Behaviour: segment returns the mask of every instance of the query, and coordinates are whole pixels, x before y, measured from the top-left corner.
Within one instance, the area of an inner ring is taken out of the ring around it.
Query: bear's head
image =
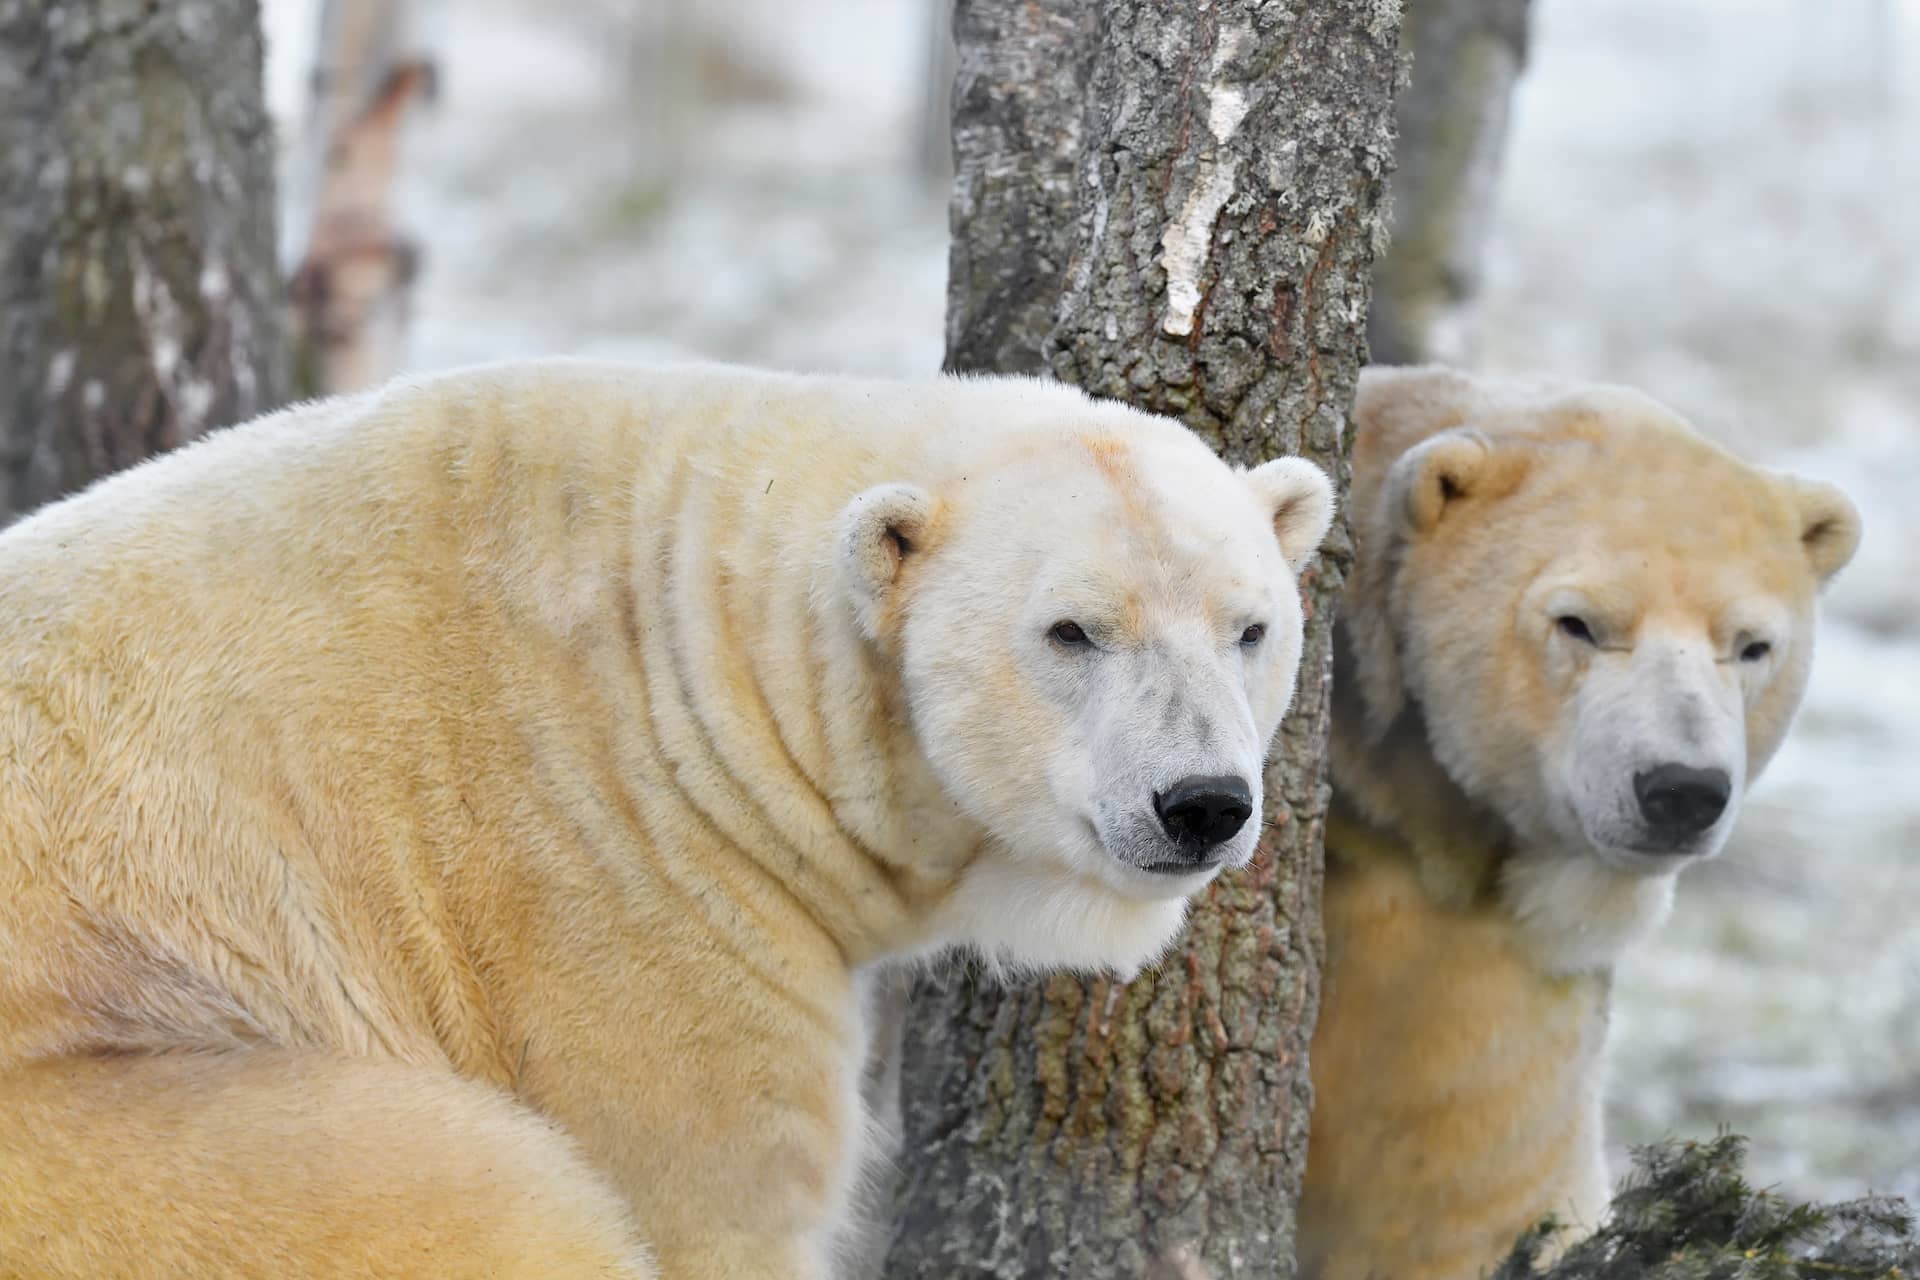
[[[897,671],[919,748],[949,799],[985,833],[984,852],[956,887],[942,929],[994,960],[1021,965],[1136,968],[1165,948],[1182,923],[1185,901],[1223,869],[1248,863],[1260,832],[1263,760],[1292,698],[1303,639],[1297,574],[1315,552],[1333,516],[1332,488],[1319,468],[1294,457],[1235,472],[1176,422],[1080,400],[1075,422],[1011,434],[937,488],[889,483],[858,494],[840,515],[838,578],[866,638]]]
[[[1850,560],[1861,534],[1854,506],[1835,487],[1746,466],[1650,398],[1624,388],[1502,384],[1428,368],[1369,370],[1357,404],[1353,504],[1358,562],[1340,620],[1341,674],[1352,681],[1336,724],[1336,785],[1375,818],[1404,826],[1447,826],[1448,802],[1410,796],[1406,735],[1420,734],[1433,763],[1462,794],[1451,811],[1491,815],[1514,855],[1501,871],[1509,904],[1565,938],[1574,961],[1597,959],[1663,912],[1674,871],[1723,847],[1746,789],[1781,742],[1806,687],[1818,589]],[[1464,832],[1431,831],[1436,842],[1459,841]]]

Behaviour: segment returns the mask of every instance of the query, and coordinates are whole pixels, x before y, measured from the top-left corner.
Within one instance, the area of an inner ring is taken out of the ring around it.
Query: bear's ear
[[[1403,681],[1395,594],[1401,549],[1408,539],[1422,536],[1436,527],[1454,504],[1479,492],[1496,488],[1495,447],[1485,435],[1469,428],[1453,427],[1426,437],[1393,460],[1374,495],[1354,514],[1358,555],[1342,597],[1336,643],[1342,647],[1352,674],[1348,687],[1357,694],[1363,711],[1362,740],[1375,745],[1382,740],[1405,708],[1407,696]]]
[[[1827,482],[1789,476],[1788,480],[1801,522],[1801,540],[1819,580],[1824,583],[1840,571],[1854,556],[1863,533],[1858,509],[1842,490]]]
[[[1297,577],[1324,540],[1336,509],[1333,488],[1324,471],[1304,458],[1282,456],[1244,473],[1257,502],[1272,513],[1273,526],[1285,560]]]
[[[892,609],[901,572],[908,559],[923,550],[924,539],[931,527],[936,503],[927,491],[908,484],[892,483],[872,487],[856,495],[840,513],[836,529],[836,573],[867,639],[878,642],[890,628]]]
[[[1425,534],[1437,526],[1451,504],[1474,493],[1486,476],[1493,453],[1491,442],[1481,433],[1465,428],[1457,428],[1439,433],[1410,448],[1395,461],[1386,479],[1382,508],[1388,519],[1406,533]]]

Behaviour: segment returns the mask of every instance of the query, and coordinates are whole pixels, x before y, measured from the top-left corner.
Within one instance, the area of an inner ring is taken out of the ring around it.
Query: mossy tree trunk
[[[87,484],[94,478],[276,405],[284,395],[286,356],[274,238],[274,153],[262,92],[262,44],[255,0],[0,0],[0,445],[0,523]]]
[[[952,369],[1047,372],[1098,394],[1180,417],[1233,463],[1298,452],[1346,482],[1346,440],[1392,143],[1399,7],[1390,0],[1224,0],[1180,6],[1141,0],[958,0],[952,265],[947,362]],[[1222,880],[1197,907],[1185,939],[1161,967],[1129,984],[1064,977],[1003,987],[960,977],[919,986],[902,1044],[903,1152],[888,1277],[1282,1277],[1292,1275],[1292,1210],[1300,1185],[1310,1104],[1306,1051],[1318,997],[1318,910],[1330,661],[1330,605],[1349,557],[1338,531],[1303,585],[1311,614],[1299,693],[1268,772],[1266,834],[1252,868]]]
[[[1372,358],[1377,363],[1470,362],[1473,344],[1469,310],[1480,286],[1485,243],[1490,229],[1513,89],[1524,67],[1530,0],[1407,0],[1401,43],[1411,52],[1411,81],[1396,106],[1399,136],[1392,190],[1392,246],[1377,269],[1368,331]]]

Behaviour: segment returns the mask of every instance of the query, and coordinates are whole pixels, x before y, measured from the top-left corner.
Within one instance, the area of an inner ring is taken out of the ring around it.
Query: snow
[[[1758,1178],[1809,1195],[1920,1188],[1920,572],[1920,250],[1920,0],[1537,0],[1534,39],[1518,99],[1479,319],[1478,365],[1491,370],[1545,370],[1640,384],[1749,456],[1842,482],[1864,510],[1868,536],[1859,558],[1829,595],[1810,693],[1794,735],[1756,789],[1729,854],[1688,877],[1670,925],[1623,969],[1616,992],[1611,1113],[1621,1142],[1730,1125],[1753,1136]],[[783,367],[914,373],[938,366],[943,333],[947,209],[919,154],[932,22],[924,0],[648,0],[416,0],[419,33],[442,70],[440,101],[409,134],[404,219],[427,251],[407,366],[419,369],[551,351],[659,360],[701,356]],[[267,0],[270,100],[286,131],[301,119],[316,0]],[[702,39],[699,66],[640,58],[639,22],[678,22]],[[711,91],[672,101],[661,86],[692,80]]]

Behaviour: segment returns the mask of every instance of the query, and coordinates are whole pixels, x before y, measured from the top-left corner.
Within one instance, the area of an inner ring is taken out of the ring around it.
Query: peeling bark
[[[1408,0],[1401,46],[1411,54],[1411,78],[1397,105],[1399,142],[1392,186],[1392,246],[1377,269],[1369,333],[1372,360],[1379,363],[1470,362],[1474,342],[1468,309],[1478,293],[1513,91],[1525,64],[1529,0]]]
[[[262,49],[255,0],[0,0],[0,416],[5,452],[0,521],[84,486],[97,477],[274,406],[284,395],[286,363],[273,233],[274,156],[261,85]]]
[[[1390,161],[1399,15],[1396,0],[1217,0],[1189,5],[959,0],[949,367],[1039,371],[1184,421],[1233,463],[1303,453],[1346,484],[1346,437]],[[1310,618],[1299,692],[1268,771],[1266,833],[1252,868],[1220,881],[1197,907],[1184,940],[1160,968],[1129,984],[1064,977],[997,987],[967,976],[919,984],[904,1041],[902,1174],[888,1277],[1290,1277],[1294,1206],[1300,1185],[1311,1101],[1306,1052],[1318,998],[1318,912],[1330,669],[1330,610],[1351,550],[1338,530],[1303,584]]]

